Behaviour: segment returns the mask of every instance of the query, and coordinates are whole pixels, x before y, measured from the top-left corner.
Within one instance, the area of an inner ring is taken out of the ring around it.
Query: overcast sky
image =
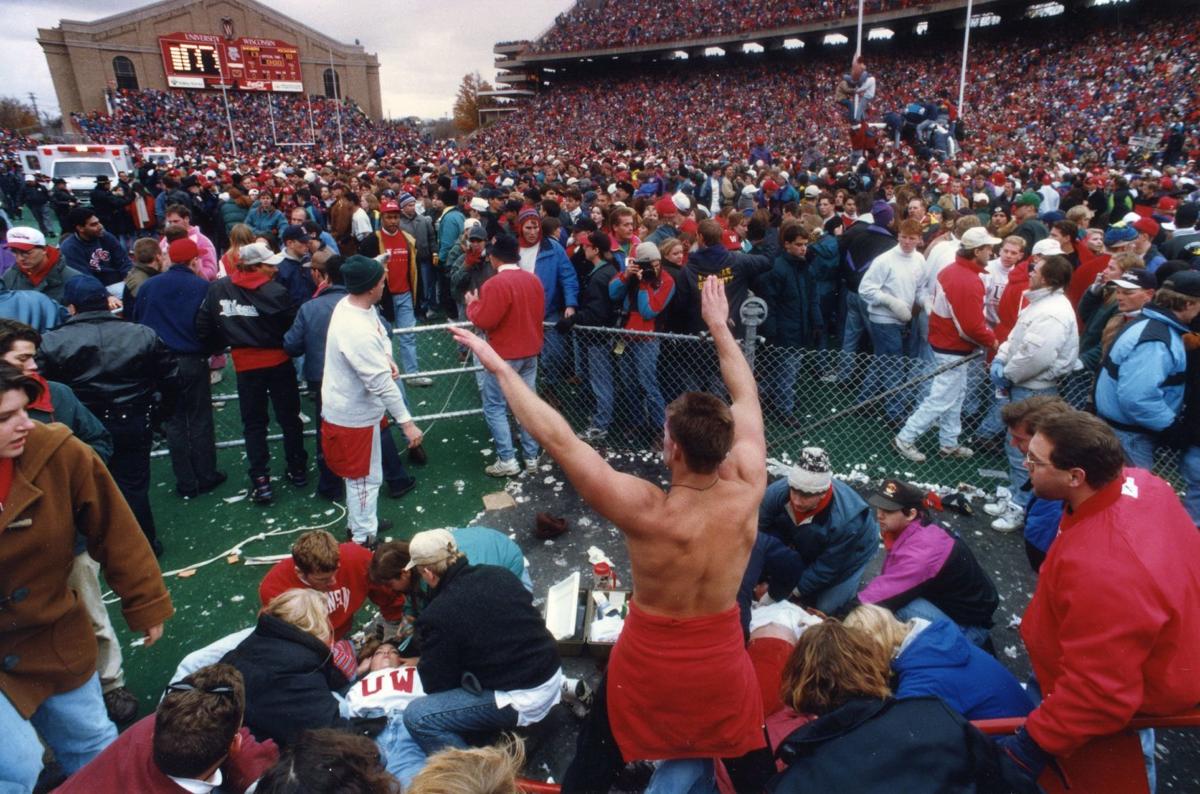
[[[493,45],[498,41],[536,37],[562,11],[571,6],[571,0],[435,0],[419,3],[407,0],[267,0],[276,10],[348,44],[357,38],[367,51],[377,53],[381,66],[381,92],[385,115],[439,117],[449,113],[462,76],[478,70],[488,81],[495,77]],[[36,93],[39,108],[58,116],[57,101],[44,55],[36,42],[37,27],[54,27],[61,18],[89,21],[146,5],[145,0],[0,0],[4,25],[0,30],[0,94],[25,98],[30,91]],[[305,86],[310,92],[320,87]]]

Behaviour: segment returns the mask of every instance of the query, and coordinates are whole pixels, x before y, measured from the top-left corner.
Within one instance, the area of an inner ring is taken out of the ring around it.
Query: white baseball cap
[[[1045,238],[1035,243],[1030,254],[1041,256],[1064,255],[1065,253],[1056,239],[1050,238]]]
[[[1001,239],[994,237],[983,227],[974,227],[969,229],[962,235],[961,242],[963,247],[967,249],[972,249],[986,245],[990,245],[994,246],[1002,243]]]
[[[46,246],[45,236],[37,229],[29,227],[12,227],[7,231],[6,240],[9,247],[16,250],[27,251],[33,248]]]

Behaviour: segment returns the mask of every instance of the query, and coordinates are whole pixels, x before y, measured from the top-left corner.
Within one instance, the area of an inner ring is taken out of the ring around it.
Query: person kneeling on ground
[[[256,794],[347,794],[400,794],[401,787],[398,781],[386,771],[379,747],[367,737],[330,729],[304,731],[290,747],[285,750],[278,763],[261,778],[255,790]]]
[[[198,794],[218,788],[224,792],[243,792],[278,760],[278,749],[271,739],[259,744],[242,724],[245,696],[242,675],[230,665],[218,664],[202,668],[186,678],[169,684],[155,714],[143,718],[56,791],[74,794],[127,790],[143,794]]]
[[[444,529],[417,533],[410,543],[409,565],[433,590],[432,599],[416,621],[415,632],[422,653],[418,668],[427,696],[414,701],[404,712],[404,725],[426,754],[448,747],[466,748],[464,733],[515,728],[538,723],[562,697],[563,674],[555,643],[525,588],[512,573],[495,566],[471,564],[458,552],[451,534]]]
[[[947,620],[929,621],[919,617],[902,623],[888,610],[876,605],[861,605],[852,611],[844,620],[846,627],[862,632],[879,644],[891,659],[892,670],[898,679],[895,694],[900,699],[930,695],[938,696],[949,706],[969,720],[1025,716],[1033,707],[1033,702],[1012,674],[992,656],[967,641],[957,626]]]
[[[880,574],[857,596],[860,602],[878,604],[892,610],[902,621],[919,617],[931,621],[951,619],[974,644],[990,650],[992,617],[999,600],[996,588],[964,541],[931,521],[928,509],[932,500],[914,485],[896,480],[885,480],[881,490],[867,500],[875,509],[886,553]]]
[[[802,571],[789,594],[827,614],[835,613],[856,594],[862,577],[878,548],[879,527],[866,502],[849,486],[832,478],[828,453],[819,447],[807,447],[802,450],[800,460],[785,477],[767,487],[759,511],[759,532],[773,534],[799,554],[803,561]],[[773,585],[772,598],[782,600],[787,594],[777,597]]]

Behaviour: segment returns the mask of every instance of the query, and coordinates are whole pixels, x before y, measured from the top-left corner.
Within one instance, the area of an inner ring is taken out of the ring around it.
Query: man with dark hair
[[[1200,694],[1200,572],[1200,535],[1169,484],[1143,469],[1125,467],[1121,445],[1113,431],[1096,416],[1074,411],[1042,419],[1030,442],[1026,460],[1034,492],[1039,498],[1063,500],[1066,506],[1058,536],[1041,566],[1037,589],[1019,625],[1043,699],[1016,735],[1000,738],[1001,760],[1018,779],[1035,780],[1053,755],[1062,760],[1090,741],[1124,731],[1136,713],[1168,716],[1194,708]]]
[[[162,553],[149,498],[150,476],[150,455],[153,438],[151,415],[156,408],[159,393],[168,404],[174,402],[178,388],[178,367],[172,354],[152,329],[123,321],[108,309],[109,294],[97,279],[86,276],[67,282],[63,300],[73,317],[63,326],[45,335],[39,354],[42,371],[46,378],[65,382],[106,427],[113,439],[114,451],[108,467],[157,555]]]
[[[707,276],[718,276],[725,289],[735,336],[742,336],[743,328],[740,313],[741,306],[748,296],[751,282],[771,270],[772,262],[768,257],[729,251],[722,244],[722,228],[714,220],[704,220],[698,226],[700,248],[689,256],[677,282],[677,293],[675,300],[687,316],[687,333],[704,331],[705,321],[702,315],[700,295]]]
[[[70,235],[63,239],[59,249],[66,266],[82,273],[91,274],[107,287],[112,287],[117,291],[109,290],[118,297],[123,290],[123,282],[132,265],[127,252],[114,235],[105,229],[95,212],[90,207],[76,207],[68,216]]]
[[[25,593],[22,598],[7,598],[0,633],[0,732],[6,747],[0,755],[0,789],[31,792],[42,768],[44,740],[68,775],[80,769],[116,738],[116,730],[106,716],[96,668],[96,643],[85,608],[68,584],[78,532],[86,537],[88,553],[102,566],[107,584],[120,596],[122,613],[133,632],[145,632],[147,647],[162,637],[162,623],[174,613],[151,549],[127,504],[100,458],[61,424],[45,425],[29,420],[26,407],[42,395],[37,381],[8,366],[0,366],[0,500],[5,507],[0,522],[5,541],[0,546],[0,590],[7,594]]]
[[[273,278],[283,254],[274,254],[263,242],[242,246],[236,270],[211,284],[196,319],[196,332],[209,352],[217,352],[229,346],[234,363],[251,485],[249,498],[259,504],[270,504],[274,497],[270,475],[270,452],[267,442],[267,400],[271,400],[277,422],[283,431],[287,478],[296,488],[306,487],[308,457],[304,446],[299,397],[295,370],[283,346],[283,337],[295,318],[296,308],[285,286]]]
[[[816,281],[807,259],[808,237],[805,227],[799,222],[788,222],[781,228],[779,236],[781,251],[774,260],[772,270],[758,278],[754,290],[769,304],[766,321],[760,331],[770,345],[763,351],[765,362],[764,388],[769,405],[783,424],[795,426],[800,422],[793,414],[795,403],[795,383],[805,349],[815,349],[818,329],[822,324]]]
[[[1057,535],[1064,507],[1062,500],[1041,498],[1032,493],[1032,486],[1027,475],[1021,488],[1027,494],[1020,522],[1009,523],[998,519],[991,524],[992,528],[1003,533],[1012,532],[1023,525],[1026,554],[1034,573],[1038,572],[1050,546]],[[1022,456],[1022,469],[1029,449],[1029,444],[1040,423],[1046,419],[1072,410],[1064,400],[1056,395],[1038,395],[1004,405],[1000,410],[1000,418],[1008,429],[1008,444]]]
[[[217,469],[216,448],[209,370],[205,347],[196,330],[196,318],[207,295],[208,283],[196,273],[200,252],[198,246],[186,236],[171,243],[168,249],[169,270],[142,285],[132,319],[153,330],[171,352],[179,372],[179,399],[164,423],[177,494],[190,499],[213,490],[227,479],[226,473]]]
[[[614,470],[593,447],[576,438],[567,421],[539,397],[487,342],[455,328],[454,336],[474,352],[485,369],[495,377],[519,422],[548,449],[584,500],[625,534],[632,564],[633,602],[587,724],[581,733],[576,757],[564,780],[564,791],[606,790],[625,760],[729,757],[735,786],[758,789],[774,771],[763,737],[763,715],[754,672],[745,650],[736,597],[755,538],[757,510],[765,489],[765,438],[754,378],[729,327],[729,304],[722,281],[713,275],[703,282],[702,316],[712,334],[731,405],[708,393],[687,393],[668,408],[662,453],[671,471],[672,488],[665,495],[656,484]]]
[[[242,793],[278,760],[278,749],[271,739],[258,743],[243,723],[245,695],[242,673],[228,664],[214,664],[200,669],[181,680],[168,684],[155,713],[139,721],[56,791],[77,794],[125,790],[145,794],[197,794],[217,790]]]
[[[193,213],[189,206],[182,204],[169,204],[164,215],[164,237],[158,242],[165,256],[172,237],[165,233],[172,229],[182,230],[197,246],[199,254],[195,269],[196,273],[209,282],[215,280],[219,271],[218,259],[215,247],[210,239],[201,232],[200,228],[192,223]]]

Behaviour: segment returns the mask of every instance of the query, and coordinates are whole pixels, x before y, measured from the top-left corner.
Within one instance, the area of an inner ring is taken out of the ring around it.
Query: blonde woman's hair
[[[405,794],[519,794],[516,778],[525,762],[524,744],[519,737],[508,736],[499,745],[480,748],[445,750],[432,755],[411,783]]]
[[[889,658],[894,657],[903,641],[913,629],[913,622],[900,622],[890,610],[873,604],[864,604],[857,607],[845,617],[844,623],[846,627],[864,634],[876,642],[888,654]]]
[[[885,698],[889,696],[890,657],[881,646],[861,632],[852,630],[835,620],[827,620],[806,630],[800,637],[784,668],[781,678],[781,701],[798,713],[820,715],[831,712],[854,698]]]
[[[332,630],[329,620],[325,597],[316,591],[305,588],[291,588],[272,599],[263,611],[300,629],[327,644],[332,640]]]
[[[229,232],[230,250],[236,250],[245,245],[253,244],[256,240],[256,234],[250,226],[244,223],[236,223],[230,228]]]

